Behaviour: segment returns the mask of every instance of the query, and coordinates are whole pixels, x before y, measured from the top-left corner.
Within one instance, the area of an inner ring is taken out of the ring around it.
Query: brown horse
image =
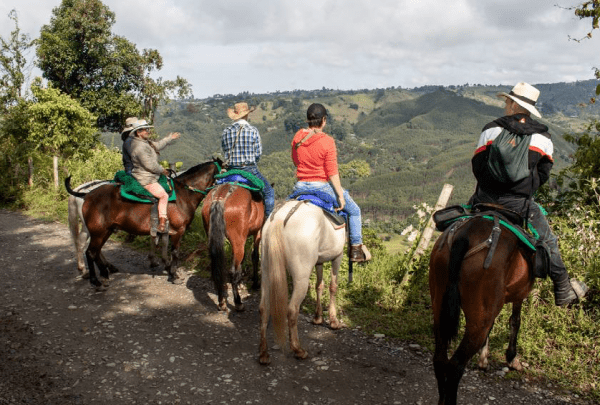
[[[533,262],[533,256],[514,234],[498,223],[481,217],[474,217],[467,220],[456,222],[438,238],[431,252],[429,282],[434,320],[435,350],[433,362],[439,395],[439,404],[450,405],[456,404],[458,387],[467,363],[475,353],[480,352],[479,367],[487,368],[488,337],[496,318],[506,303],[512,303],[512,314],[510,318],[510,335],[506,358],[510,368],[521,369],[517,355],[517,337],[520,325],[520,315],[523,301],[531,291],[534,279],[530,268]],[[460,312],[462,308],[466,322],[464,336],[450,360],[447,354],[449,343],[458,335]]]
[[[226,238],[230,241],[233,255],[232,264],[228,273],[234,297],[235,310],[240,311],[244,310],[239,293],[238,287],[242,277],[241,264],[245,255],[245,244],[248,237],[253,236],[252,264],[253,268],[253,289],[258,289],[259,284],[258,277],[259,254],[258,249],[260,238],[259,233],[264,221],[264,204],[260,195],[234,183],[225,183],[215,187],[208,193],[202,208],[202,217],[208,239],[212,278],[218,295],[218,308],[222,311],[227,311],[225,285],[227,278],[225,272],[225,261],[224,243]]]
[[[94,264],[98,265],[102,277],[108,280],[108,270],[111,265],[101,256],[101,249],[113,232],[119,229],[135,235],[149,235],[151,227],[151,204],[133,202],[125,199],[120,195],[120,186],[114,184],[101,186],[86,194],[74,192],[70,187],[70,178],[66,178],[65,183],[68,192],[77,197],[84,197],[82,211],[85,225],[91,240],[86,251],[86,256],[91,284],[96,287],[104,286],[97,278]],[[168,281],[176,283],[179,278],[177,274],[178,252],[182,236],[193,219],[196,209],[206,195],[206,189],[214,183],[214,176],[219,173],[222,162],[217,159],[193,167],[173,179],[176,201],[168,203],[169,235],[171,239],[171,260],[165,260],[165,268],[169,274]]]

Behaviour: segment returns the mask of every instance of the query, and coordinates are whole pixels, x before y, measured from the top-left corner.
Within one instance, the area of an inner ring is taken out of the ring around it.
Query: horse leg
[[[293,291],[288,308],[288,321],[290,344],[291,350],[295,353],[295,357],[299,359],[304,359],[308,357],[308,354],[300,345],[298,334],[298,324],[299,308],[308,290],[309,285],[308,278],[295,282]]]
[[[433,359],[434,371],[438,387],[439,401],[439,405],[445,405],[446,389],[446,376],[448,368],[448,358],[447,354],[448,348],[448,344],[445,339],[442,339],[439,330],[439,322],[434,322],[435,349]]]
[[[259,242],[260,238],[255,235],[254,240],[252,253],[251,255],[253,271],[252,282],[253,280],[252,287],[253,290],[260,290],[259,269]]]
[[[479,351],[478,355],[479,353],[478,367],[483,370],[487,370],[489,366],[488,358],[489,354],[489,335],[491,332],[491,327],[490,330],[483,346]]]
[[[457,401],[457,397],[458,387],[464,373],[467,362],[482,348],[492,326],[483,326],[473,327],[467,322],[465,333],[459,346],[450,360],[447,364],[446,369],[445,400],[442,404],[447,405],[456,405]]]
[[[174,234],[171,239],[171,256],[167,266],[166,267],[168,274],[168,281],[174,284],[178,285],[183,283],[183,278],[179,275],[178,270],[179,252],[179,248],[182,234]],[[168,235],[165,234],[163,237],[163,247],[168,245]]]
[[[245,240],[238,240],[236,241],[232,241],[231,246],[232,244],[233,262],[229,274],[234,299],[234,303],[236,311],[240,312],[245,310],[245,306],[242,302],[239,292],[239,285],[241,281],[242,277],[242,262],[244,258],[244,248]]]
[[[89,246],[86,250],[85,255],[87,260],[88,268],[89,279],[91,284],[95,287],[98,288],[102,287],[102,284],[98,279],[96,275],[95,266],[95,260],[96,254],[90,251]]]
[[[160,262],[156,256],[156,252],[155,251],[156,247],[154,241],[152,237],[150,237],[150,251],[148,255],[148,258],[150,262],[150,268],[153,269],[159,266]]]
[[[521,319],[521,315],[522,301],[513,303],[512,314],[509,321],[510,329],[510,333],[509,344],[506,353],[506,359],[509,367],[520,372],[523,368],[518,358],[516,357],[517,353],[517,338],[520,327]]]
[[[342,327],[342,323],[338,320],[337,316],[336,305],[335,307],[338,284],[337,280],[338,276],[338,273],[343,255],[341,255],[337,258],[332,261],[331,280],[329,289],[330,293],[330,299],[328,313],[329,313],[330,327],[333,329],[339,329]]]
[[[322,299],[322,293],[324,288],[323,275],[323,264],[316,264],[316,284],[315,288],[316,294],[316,308],[313,320],[313,324],[317,325],[321,325],[323,322]]]

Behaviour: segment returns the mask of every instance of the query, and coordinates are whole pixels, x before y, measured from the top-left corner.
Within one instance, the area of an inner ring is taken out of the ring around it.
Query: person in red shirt
[[[293,161],[296,167],[297,182],[294,187],[294,192],[306,192],[315,191],[324,192],[338,200],[338,210],[344,211],[348,216],[350,246],[350,260],[357,262],[363,262],[371,259],[370,253],[362,241],[362,224],[360,207],[356,204],[347,191],[342,188],[338,170],[337,151],[334,139],[322,131],[327,122],[327,111],[323,105],[316,103],[309,105],[307,113],[308,128],[300,129],[293,138],[291,152]]]

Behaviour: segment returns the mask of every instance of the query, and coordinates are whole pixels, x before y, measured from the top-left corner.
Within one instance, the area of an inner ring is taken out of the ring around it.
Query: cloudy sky
[[[113,32],[136,44],[139,50],[146,48],[157,49],[163,57],[164,67],[158,74],[165,79],[173,79],[178,75],[190,81],[195,98],[203,98],[217,94],[260,93],[299,89],[369,89],[396,86],[408,88],[424,85],[445,85],[471,83],[512,85],[519,81],[534,83],[569,82],[594,78],[592,67],[600,67],[600,37],[578,43],[568,38],[581,39],[589,31],[590,21],[576,19],[572,10],[564,9],[578,3],[573,0],[290,0],[103,0],[116,15]],[[35,39],[42,25],[49,23],[52,11],[61,0],[2,0],[0,7],[0,35],[6,39],[14,26],[7,16],[11,9],[18,10],[20,30]]]

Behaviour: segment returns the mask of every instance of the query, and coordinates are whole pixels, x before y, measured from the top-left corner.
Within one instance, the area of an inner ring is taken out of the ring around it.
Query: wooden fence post
[[[429,220],[426,227],[424,231],[419,245],[415,253],[416,257],[420,256],[427,248],[433,235],[435,229],[435,225],[433,220],[433,216],[430,216]],[[439,197],[435,207],[434,212],[441,209],[445,207],[452,194],[453,186],[449,184],[444,184],[442,191]]]

